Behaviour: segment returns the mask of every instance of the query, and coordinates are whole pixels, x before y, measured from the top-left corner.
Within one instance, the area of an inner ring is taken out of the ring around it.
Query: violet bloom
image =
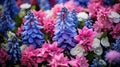
[[[76,28],[76,26],[73,21],[73,19],[70,14],[67,10],[67,8],[63,7],[59,15],[58,16],[57,24],[55,26],[55,34],[54,32],[55,36],[53,38],[54,41],[57,41],[58,45],[58,47],[64,48],[64,49],[68,51],[72,49],[71,48],[75,47],[76,43],[76,41],[73,37],[77,34],[76,31],[75,26]]]
[[[40,47],[41,47],[44,42],[44,34],[39,30],[43,28],[44,27],[40,26],[39,21],[38,23],[37,18],[33,15],[34,14],[29,11],[27,15],[26,17],[25,15],[26,21],[24,24],[23,28],[23,32],[21,34],[22,38],[22,42],[25,44],[30,45],[34,45],[35,48]]]
[[[105,59],[110,63],[111,63],[115,64],[120,62],[120,53],[114,50],[110,50],[105,56]]]
[[[78,36],[77,34],[74,38],[79,42],[78,44],[80,45],[87,51],[91,50],[92,48],[93,41],[95,36],[96,32],[95,32],[91,29],[86,28],[88,27],[83,27],[83,29],[82,30],[78,29]]]

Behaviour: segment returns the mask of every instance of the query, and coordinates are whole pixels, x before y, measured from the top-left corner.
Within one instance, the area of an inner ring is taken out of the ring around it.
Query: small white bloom
[[[20,8],[23,9],[29,9],[31,6],[31,4],[27,3],[22,3],[24,4],[20,5]]]
[[[111,11],[110,15],[108,17],[112,19],[113,19],[114,23],[119,23],[120,21],[120,14],[116,13],[118,12]]]
[[[101,44],[105,47],[109,47],[110,45],[109,40],[108,42],[108,37],[103,38],[101,40]]]
[[[92,47],[95,48],[100,47],[100,40],[98,38],[94,38],[93,44]]]
[[[16,35],[10,31],[7,32],[9,38],[11,38]]]
[[[6,50],[8,50],[8,44],[6,43],[1,43],[1,47]]]
[[[26,11],[23,9],[21,9],[19,13],[19,17],[21,17],[21,18],[25,16],[26,15]]]
[[[80,14],[79,12],[77,16],[79,21],[85,20],[86,18],[87,20],[89,16],[88,15],[86,12],[80,12]]]
[[[94,49],[94,53],[98,55],[102,55],[103,51],[102,47],[101,46]]]
[[[52,17],[52,11],[50,10],[46,10],[45,13],[47,14],[46,18],[48,18]]]
[[[98,60],[103,63],[102,64],[106,66],[108,64],[102,59]]]
[[[78,45],[76,46],[72,49],[71,49],[70,53],[72,54],[70,55],[76,56],[76,55],[80,57],[82,56],[84,51],[85,51],[83,48]]]
[[[27,45],[23,45],[19,48],[22,50],[25,50],[27,47]]]

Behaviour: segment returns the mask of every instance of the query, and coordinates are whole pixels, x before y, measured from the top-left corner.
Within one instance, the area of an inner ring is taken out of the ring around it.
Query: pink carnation
[[[119,13],[120,15],[120,3],[116,4],[113,6],[113,9],[114,11]]]
[[[113,31],[109,34],[111,34],[113,38],[116,38],[120,36],[120,23],[118,24],[117,25],[113,27]]]
[[[96,33],[91,29],[86,28],[88,27],[83,27],[83,29],[82,30],[78,29],[78,33],[80,33],[78,35],[74,37],[79,43],[78,44],[82,46],[86,51],[90,50],[92,47],[94,37]]]
[[[38,65],[35,59],[36,59],[35,56],[34,52],[33,54],[34,48],[34,46],[30,45],[27,49],[22,51],[22,56],[20,60],[21,61],[21,65],[28,67],[38,67]]]
[[[113,63],[111,62],[115,63],[119,61],[120,61],[120,53],[114,50],[110,50],[105,56],[106,60],[108,60],[109,63]]]
[[[54,31],[55,20],[52,18],[44,18],[43,20],[43,24],[44,30],[45,32],[50,34],[51,38],[52,37],[54,33],[53,29]]]
[[[80,57],[76,56],[76,58],[69,61],[70,66],[73,67],[89,67],[88,61],[84,56]]]
[[[48,65],[51,67],[69,67],[68,64],[68,58],[63,56],[65,55],[62,53],[58,55],[54,55],[52,59],[51,60]]]
[[[1,63],[2,67],[5,67],[6,64],[5,64],[9,57],[9,56],[6,52],[6,51],[1,48],[0,49],[0,65]]]

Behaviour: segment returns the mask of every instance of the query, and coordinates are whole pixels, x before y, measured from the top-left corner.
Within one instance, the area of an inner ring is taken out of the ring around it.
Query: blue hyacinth
[[[34,45],[35,49],[37,47],[41,47],[44,42],[44,34],[39,30],[43,28],[44,27],[40,26],[40,24],[37,20],[37,18],[33,15],[34,14],[29,11],[27,15],[26,17],[25,15],[26,22],[25,22],[23,27],[24,33],[23,31],[21,35],[22,37],[22,41],[24,44],[33,45]]]
[[[76,10],[73,9],[71,12],[71,14],[70,14],[73,19],[73,22],[77,28],[78,24],[78,19]]]
[[[49,0],[38,0],[39,7],[44,10],[50,10],[51,8]]]
[[[56,3],[60,3],[58,4],[63,3],[64,3],[70,0],[56,0]]]
[[[5,0],[4,5],[4,9],[3,13],[6,15],[10,15],[10,16],[13,20],[15,16],[19,13],[19,9],[16,4],[16,1],[14,0]]]
[[[76,39],[75,41],[73,37],[76,35],[77,35],[75,27],[76,27],[73,21],[73,17],[72,19],[71,15],[68,15],[71,13],[67,11],[67,8],[63,7],[60,14],[58,16],[57,24],[55,26],[55,34],[54,32],[55,36],[54,35],[53,40],[58,42],[58,46],[62,48],[63,48],[68,51],[76,45]]]
[[[87,7],[88,4],[90,0],[74,0],[76,4],[82,6],[83,7]]]
[[[117,51],[120,52],[120,37],[116,39],[115,43],[112,44],[112,48]]]
[[[85,21],[84,26],[88,27],[89,29],[93,28],[93,20],[88,19],[86,20]]]
[[[103,0],[103,2],[105,5],[112,6],[114,4],[113,0]]]
[[[2,15],[4,16],[0,17],[0,35],[7,37],[9,37],[7,35],[7,31],[13,30],[15,27],[15,23],[11,18],[9,15]]]
[[[20,47],[19,43],[20,41],[16,38],[18,37],[14,36],[12,38],[8,40],[8,47],[9,47],[8,51],[7,51],[10,56],[9,55],[9,60],[11,64],[12,62],[16,64],[18,61],[19,63],[19,61],[21,57],[21,51],[19,45]]]
[[[96,58],[97,59],[93,59],[92,64],[91,63],[90,67],[103,67],[104,66],[103,62]]]

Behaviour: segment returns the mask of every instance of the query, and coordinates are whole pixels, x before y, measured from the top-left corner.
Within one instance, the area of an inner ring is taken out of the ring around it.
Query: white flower
[[[100,40],[98,38],[94,38],[93,44],[92,47],[95,48],[100,47]]]
[[[101,33],[98,33],[94,36],[97,38],[101,38],[101,37],[103,34],[103,32],[99,32]]]
[[[101,41],[102,46],[107,47],[111,46],[110,45],[109,40],[108,42],[108,37],[104,37],[106,38],[102,38]]]
[[[50,10],[46,10],[45,13],[47,14],[46,18],[48,18],[52,17],[52,11]]]
[[[16,35],[10,31],[7,32],[9,38],[11,38]]]
[[[23,45],[19,48],[22,50],[25,50],[27,47],[27,45]]]
[[[108,17],[112,19],[114,23],[119,23],[120,21],[120,14],[116,13],[118,12],[111,11],[110,15]]]
[[[102,47],[101,46],[94,49],[94,53],[98,55],[102,55],[103,51]]]
[[[88,19],[89,16],[88,15],[86,12],[80,12],[79,14],[78,12],[77,18],[78,16],[78,21],[82,21],[83,20]]]
[[[98,60],[103,63],[102,64],[106,66],[108,64],[102,59]]]
[[[71,49],[70,53],[72,54],[70,55],[76,56],[76,55],[80,57],[83,56],[84,51],[85,51],[81,46],[77,45],[72,49]]]
[[[29,9],[31,6],[31,4],[27,3],[22,3],[24,4],[20,5],[20,8],[23,9]]]
[[[8,44],[6,43],[1,43],[1,47],[6,50],[8,50]]]

